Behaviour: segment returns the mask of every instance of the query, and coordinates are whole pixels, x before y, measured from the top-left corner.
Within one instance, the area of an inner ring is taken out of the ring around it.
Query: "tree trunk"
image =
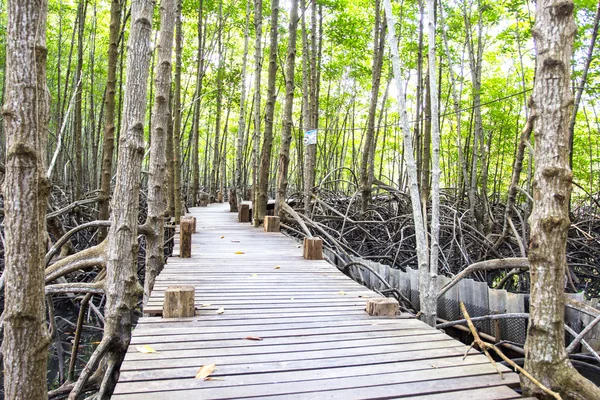
[[[310,42],[309,93],[307,130],[318,129],[318,119],[317,70],[317,50],[318,46],[317,41],[317,9],[316,2],[313,0],[311,8],[311,38]],[[316,157],[317,143],[313,144],[307,144],[305,147],[305,176],[304,199],[305,211],[308,215],[312,197],[313,189],[315,185],[316,165]],[[308,43],[306,49],[308,53]]]
[[[220,168],[220,139],[222,106],[223,78],[223,51],[222,34],[223,28],[222,5],[222,0],[219,0],[218,7],[219,11],[218,20],[219,22],[217,30],[217,42],[218,62],[216,82],[217,86],[216,109],[216,119],[214,139],[213,150],[213,157],[210,178],[210,195],[217,198],[217,191],[219,190],[218,175]]]
[[[244,33],[244,50],[242,62],[242,67],[240,83],[240,109],[238,125],[238,134],[236,144],[236,152],[234,184],[237,204],[241,204],[245,196],[243,192],[243,151],[245,147],[245,136],[244,134],[246,121],[245,120],[246,83],[247,60],[248,56],[250,7],[250,0],[246,0],[246,11]]]
[[[144,153],[144,144],[143,129],[147,98],[147,85],[151,55],[150,46],[152,27],[153,2],[146,0],[133,0],[131,7],[131,25],[129,37],[123,117],[123,123],[121,130],[116,184],[112,202],[111,226],[108,235],[105,291],[107,295],[104,337],[91,358],[95,359],[105,354],[106,368],[103,380],[97,398],[107,398],[111,395],[118,378],[119,370],[131,338],[132,322],[132,312],[137,304],[138,297],[142,292],[137,275],[138,246],[137,242],[138,226],[138,212],[141,166]],[[78,384],[82,384],[85,378],[83,373]],[[70,398],[74,399],[77,395],[73,392]]]
[[[576,28],[573,18],[573,2],[569,0],[558,2],[551,0],[538,0],[536,11],[536,21],[532,31],[536,49],[536,74],[532,99],[532,114],[536,115],[535,144],[534,203],[530,218],[531,234],[529,245],[529,255],[531,282],[530,316],[527,340],[525,346],[525,369],[545,385],[568,399],[600,399],[600,389],[579,374],[572,366],[565,351],[564,318],[564,284],[566,269],[566,240],[570,223],[568,206],[572,188],[573,175],[569,167],[569,125],[573,104],[573,97],[570,87],[570,65]],[[522,385],[527,395],[535,395],[544,398],[545,394],[533,383],[522,377]]]
[[[286,89],[286,95],[284,109],[283,124],[280,153],[279,158],[278,175],[277,196],[275,206],[275,214],[283,218],[281,203],[286,202],[288,182],[288,176],[290,157],[290,149],[292,137],[293,125],[293,105],[295,85],[294,82],[297,34],[298,18],[298,0],[292,0],[291,5],[288,42],[285,77]]]
[[[9,0],[8,5],[6,64],[6,94],[4,106],[2,110],[7,149],[4,188],[6,250],[5,257],[5,290],[3,351],[4,359],[4,393],[6,399],[47,399],[46,367],[48,346],[50,339],[46,328],[44,290],[44,260],[47,240],[46,225],[46,214],[47,200],[50,188],[45,167],[49,105],[50,98],[46,84],[46,33],[47,1]]]
[[[144,306],[147,301],[153,288],[155,279],[162,269],[164,264],[164,218],[166,206],[163,187],[165,178],[166,160],[166,139],[170,117],[169,98],[171,83],[171,67],[173,44],[173,38],[176,10],[176,0],[163,0],[160,5],[161,20],[160,25],[160,36],[157,47],[158,59],[155,82],[156,89],[154,105],[154,117],[152,129],[152,138],[150,152],[150,162],[148,184],[148,211],[146,226],[152,231],[152,235],[146,235],[146,266],[144,286]]]
[[[175,223],[178,224],[182,214],[181,205],[181,146],[180,142],[181,122],[181,77],[182,55],[182,18],[181,14],[182,10],[182,0],[178,0],[176,20],[175,47],[175,54],[176,60],[175,64],[174,85],[174,91],[173,110],[174,116],[173,121],[173,179],[173,203]]]
[[[75,200],[79,200],[82,196],[83,184],[83,165],[82,126],[82,97],[83,85],[82,81],[83,57],[83,39],[85,24],[87,5],[87,0],[80,0],[78,6],[78,18],[77,41],[78,50],[77,53],[77,64],[74,78],[75,80],[75,86],[74,128],[73,133],[75,156],[75,185],[74,196]]]
[[[392,54],[392,63],[398,98],[398,112],[401,117],[401,123],[404,140],[404,156],[406,160],[413,217],[415,229],[416,247],[419,271],[419,287],[422,293],[429,293],[428,288],[431,287],[429,271],[429,258],[427,240],[427,232],[420,201],[419,186],[417,175],[416,166],[410,129],[405,103],[404,82],[401,71],[401,63],[398,51],[395,29],[395,20],[393,16],[391,7],[390,0],[384,0],[385,11],[388,22],[389,38],[389,43]],[[436,309],[429,309],[431,304],[436,304],[428,298],[427,301],[421,303],[421,309],[422,317],[426,322],[435,324]]]
[[[255,36],[255,46],[254,99],[254,123],[253,146],[252,154],[253,174],[253,191],[252,196],[253,205],[257,205],[258,171],[258,159],[261,121],[260,114],[260,106],[261,100],[260,91],[262,63],[262,52],[261,48],[262,28],[262,0],[254,0],[254,12]],[[254,226],[258,226],[257,207],[253,206],[253,222]]]
[[[202,86],[204,73],[203,69],[204,59],[204,45],[202,37],[203,0],[200,0],[198,14],[197,29],[198,49],[197,53],[196,74],[196,90],[194,96],[194,111],[192,133],[192,155],[191,159],[192,167],[192,174],[191,205],[196,206],[198,201],[199,189],[199,134],[200,112],[200,98],[202,91]]]
[[[261,161],[259,175],[258,197],[256,206],[257,210],[257,217],[260,223],[266,214],[266,210],[268,198],[268,189],[273,136],[273,122],[275,103],[276,99],[275,84],[277,68],[277,63],[278,47],[277,43],[278,37],[278,26],[279,0],[271,0],[271,16],[270,45],[269,64],[267,86],[267,99],[265,113],[265,126],[261,156]]]
[[[108,220],[109,216],[109,205],[111,189],[112,168],[114,148],[115,124],[115,104],[116,76],[119,36],[121,29],[122,0],[111,0],[111,14],[110,25],[108,59],[107,68],[107,80],[105,92],[105,108],[104,112],[105,120],[102,162],[98,220]],[[98,238],[98,242],[103,241],[106,236],[107,229],[103,227],[99,229]]]
[[[361,212],[363,218],[371,199],[371,189],[373,181],[374,167],[374,155],[376,146],[375,135],[375,123],[378,98],[383,60],[383,55],[385,48],[385,35],[386,25],[385,20],[381,22],[381,9],[379,0],[375,0],[375,23],[373,39],[374,51],[373,56],[371,97],[369,107],[367,127],[361,160],[360,176],[362,193]]]

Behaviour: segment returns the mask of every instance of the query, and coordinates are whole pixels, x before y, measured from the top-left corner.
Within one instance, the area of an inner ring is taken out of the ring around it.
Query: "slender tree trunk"
[[[133,0],[131,8],[131,25],[129,37],[123,118],[120,137],[122,142],[119,148],[119,160],[117,168],[117,179],[112,202],[111,225],[108,235],[106,272],[106,288],[107,300],[105,308],[105,323],[104,336],[95,353],[106,352],[106,370],[98,395],[100,399],[110,397],[118,379],[119,370],[131,338],[132,322],[132,312],[136,306],[138,297],[142,292],[137,276],[138,247],[137,243],[138,223],[138,210],[141,166],[144,152],[144,143],[143,130],[147,99],[147,84],[150,64],[153,2],[146,0]]]
[[[381,22],[381,9],[379,0],[375,0],[375,22],[373,39],[374,51],[373,56],[371,97],[369,107],[367,127],[361,161],[360,176],[362,193],[361,212],[363,218],[371,199],[372,188],[374,169],[374,155],[376,146],[375,133],[375,126],[376,114],[383,61],[383,56],[385,48],[385,34],[386,26],[385,19]]]
[[[174,200],[174,163],[173,132],[174,128],[172,103],[173,105],[173,94],[172,85],[171,85],[168,102],[169,110],[169,117],[167,127],[166,150],[166,156],[167,164],[166,169],[165,186],[167,194],[166,195],[166,214],[171,217],[174,217],[175,213]]]
[[[46,328],[44,290],[44,259],[47,241],[46,224],[46,214],[47,200],[50,189],[45,168],[49,106],[50,99],[46,82],[46,30],[47,0],[8,0],[6,68],[6,96],[2,111],[7,148],[4,188],[6,250],[5,257],[5,288],[3,352],[5,399],[47,399],[46,367],[48,346],[50,339]]]
[[[244,133],[245,129],[245,112],[246,90],[246,78],[249,38],[250,8],[251,0],[246,0],[246,15],[244,33],[244,50],[242,64],[242,69],[240,83],[240,109],[238,125],[238,133],[236,145],[235,183],[235,188],[237,199],[237,205],[241,204],[246,195],[243,190],[243,151],[246,142]]]
[[[268,189],[273,136],[273,122],[276,97],[275,87],[275,83],[277,68],[277,62],[278,48],[277,44],[278,36],[278,26],[279,0],[271,0],[271,18],[270,41],[270,49],[267,85],[267,100],[265,114],[265,126],[261,157],[261,162],[259,174],[258,197],[256,206],[258,215],[257,218],[261,223],[266,214],[266,210],[268,198]]]
[[[210,184],[211,185],[210,192],[212,196],[216,197],[218,189],[219,191],[218,175],[220,168],[220,146],[221,122],[223,90],[223,60],[224,62],[222,35],[223,28],[222,5],[222,0],[219,0],[218,7],[219,11],[218,20],[219,21],[217,35],[217,46],[218,58],[217,77],[216,118],[213,151],[213,160],[212,160]]]
[[[307,130],[318,129],[317,78],[317,20],[317,9],[316,2],[313,1],[311,7],[311,38],[310,42],[309,93],[308,111]],[[316,165],[316,157],[317,143],[313,144],[307,144],[305,147],[305,182],[304,199],[305,211],[308,215],[312,198],[313,189],[315,185]]]
[[[154,120],[152,128],[152,139],[151,143],[148,188],[148,211],[146,226],[152,231],[152,235],[146,235],[146,266],[144,286],[144,306],[146,303],[154,286],[155,278],[162,269],[164,264],[164,233],[165,193],[163,189],[165,177],[166,163],[166,140],[170,116],[169,99],[171,84],[171,68],[173,44],[173,38],[176,10],[176,0],[162,0],[160,4],[161,21],[160,26],[160,36],[157,49],[158,59],[155,82],[156,90],[154,105]]]
[[[569,0],[558,2],[551,0],[539,0],[536,9],[536,21],[532,31],[536,49],[536,75],[532,100],[532,113],[536,115],[535,146],[534,204],[530,218],[531,234],[529,245],[529,255],[531,279],[530,319],[525,349],[525,369],[544,384],[569,399],[600,399],[600,389],[583,377],[572,367],[564,348],[564,282],[566,270],[566,240],[570,224],[569,209],[573,175],[569,167],[569,121],[572,114],[573,96],[570,87],[570,65],[576,28],[573,17],[573,2]],[[544,396],[540,389],[522,376],[522,386],[528,395]]]
[[[436,68],[436,0],[427,0],[428,12],[428,36],[429,92],[431,127],[431,148],[432,152],[431,189],[432,198],[431,203],[431,220],[429,270],[429,279],[424,291],[420,289],[421,297],[421,308],[424,315],[423,320],[433,327],[437,322],[437,282],[439,247],[439,239],[440,223],[439,219],[440,197],[440,147],[439,104]]]
[[[77,64],[74,78],[76,82],[74,86],[76,91],[74,109],[74,128],[73,132],[75,156],[75,185],[74,196],[76,200],[82,198],[83,182],[83,170],[82,121],[82,97],[83,85],[82,81],[83,57],[83,38],[86,18],[87,0],[80,0],[78,6],[78,18],[77,41],[78,50],[77,51]]]
[[[178,224],[182,213],[181,205],[182,201],[181,196],[181,145],[180,141],[181,125],[181,78],[182,56],[182,18],[181,14],[182,10],[182,0],[178,0],[176,20],[175,47],[175,54],[176,60],[175,64],[174,85],[174,92],[173,111],[174,115],[173,136],[173,171],[174,213],[175,223]]]
[[[309,91],[309,79],[310,73],[308,60],[309,54],[308,36],[306,20],[306,0],[300,0],[301,12],[302,38],[302,106],[301,121],[300,125],[303,132],[300,133],[300,139],[306,131],[310,129]],[[306,184],[307,178],[307,165],[304,164],[307,161],[301,162],[301,154],[299,151],[298,155],[300,168],[302,179],[300,180],[303,185],[304,193],[304,208],[307,213],[310,203],[309,190],[312,188],[308,188]],[[304,145],[304,160],[307,160],[308,146]]]
[[[252,195],[253,205],[253,222],[254,226],[258,226],[257,202],[258,182],[258,159],[261,121],[260,114],[260,108],[261,100],[260,91],[262,63],[262,52],[261,48],[262,28],[262,0],[254,0],[254,12],[255,36],[255,48],[254,97],[254,117],[253,152],[252,156],[253,170],[253,191]]]
[[[107,67],[107,80],[105,92],[104,114],[105,120],[103,144],[103,150],[101,176],[99,209],[98,220],[108,220],[109,216],[109,204],[111,188],[112,167],[114,148],[115,124],[115,106],[116,76],[119,36],[121,29],[122,0],[111,0],[111,14],[109,40],[108,60]],[[107,228],[99,228],[98,241],[101,242],[106,236]]]
[[[427,240],[427,232],[420,201],[419,184],[417,177],[416,164],[414,155],[410,129],[405,103],[404,83],[401,71],[401,63],[398,51],[395,29],[395,20],[393,16],[390,0],[384,0],[384,4],[386,15],[388,21],[389,39],[389,43],[392,54],[392,63],[398,98],[398,112],[401,117],[401,123],[405,148],[403,153],[406,160],[413,217],[415,229],[416,244],[416,248],[419,270],[419,286],[421,293],[421,309],[422,317],[426,322],[435,324],[436,309],[430,309],[429,306],[434,302],[429,299],[423,300],[423,292],[428,293],[431,286],[429,270],[429,258]]]
[[[292,0],[291,4],[289,30],[287,53],[285,78],[286,88],[281,144],[278,169],[277,196],[275,206],[275,215],[282,217],[281,212],[282,208],[281,203],[285,202],[287,197],[288,176],[290,157],[290,148],[292,139],[293,123],[293,106],[295,85],[294,83],[297,34],[298,18],[298,0]]]
[[[202,30],[203,6],[203,0],[200,0],[198,13],[197,30],[198,49],[197,53],[196,76],[196,90],[194,96],[194,111],[192,133],[192,155],[191,159],[192,167],[192,185],[191,194],[192,198],[191,202],[192,206],[196,206],[198,201],[199,183],[199,135],[200,111],[200,98],[202,91],[202,87],[204,72],[203,63],[204,65],[204,48]]]

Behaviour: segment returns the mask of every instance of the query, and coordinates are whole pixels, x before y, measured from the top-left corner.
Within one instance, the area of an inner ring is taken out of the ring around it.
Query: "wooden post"
[[[179,286],[170,286],[166,289],[163,306],[163,318],[172,318],[193,317],[195,314],[195,290],[194,286],[183,285]]]
[[[193,225],[193,220],[189,217],[180,217],[180,258],[190,258],[191,256],[192,239]]]
[[[241,203],[243,204],[238,205],[238,221],[242,223],[245,222],[250,222],[250,213],[249,204],[245,203]]]
[[[219,190],[217,193],[217,202],[219,203],[223,203],[223,195]]]
[[[196,217],[187,215],[189,216],[185,216],[184,218],[191,220],[192,224],[192,233],[196,233]]]
[[[236,190],[234,189],[230,189],[229,192],[229,196],[230,212],[234,212],[238,211],[237,197]]]
[[[318,238],[304,238],[304,258],[310,260],[323,260],[322,243],[322,239]]]
[[[276,216],[265,216],[264,221],[264,231],[267,232],[279,232],[280,230],[280,218]]]
[[[372,316],[385,316],[392,317],[397,314],[399,309],[399,305],[398,301],[392,298],[379,298],[377,299],[370,299],[367,301],[366,308],[367,313]]]

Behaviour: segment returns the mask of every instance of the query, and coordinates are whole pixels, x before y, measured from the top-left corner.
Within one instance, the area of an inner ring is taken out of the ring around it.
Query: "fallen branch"
[[[487,350],[491,349],[495,351],[497,355],[513,368],[526,377],[543,391],[558,400],[562,400],[561,395],[549,389],[531,375],[525,370],[509,358],[503,354],[501,350],[495,346],[481,340],[474,326],[463,302],[460,302],[461,311],[466,320],[474,338],[474,342],[486,355],[494,367],[498,370],[497,364],[492,359]]]

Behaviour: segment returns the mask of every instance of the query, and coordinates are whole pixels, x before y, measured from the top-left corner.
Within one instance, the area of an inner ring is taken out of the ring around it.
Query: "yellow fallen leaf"
[[[278,266],[275,266],[274,270],[275,269],[279,269],[282,267]]]
[[[258,274],[251,274],[251,276],[249,277],[253,278],[258,276]]]
[[[236,251],[235,254],[245,254],[245,252],[240,251]]]
[[[367,295],[360,295],[357,297],[362,298],[368,298],[371,296]]]
[[[224,239],[226,237],[222,236],[221,235],[221,239]]]
[[[205,303],[200,305],[202,306],[200,307],[209,307],[213,304],[209,303]]]
[[[292,297],[291,296],[290,300],[294,300],[296,298]]]
[[[244,339],[246,340],[257,341],[261,341],[264,340],[260,337],[254,336],[248,336]]]
[[[204,379],[206,378],[214,372],[216,365],[216,364],[212,363],[214,364],[205,365],[199,368],[199,369],[195,377],[195,379]]]
[[[216,314],[223,314],[225,311],[224,307],[220,307],[216,312]]]
[[[224,379],[222,378],[215,378],[211,377],[207,377],[203,379],[206,381],[224,381]]]
[[[339,291],[338,294],[341,295],[345,295],[347,294],[343,291]]]
[[[433,364],[432,364],[431,363],[431,367],[437,369],[439,368],[435,365]]]
[[[141,353],[147,354],[152,353],[158,353],[153,348],[148,345],[138,345],[140,346],[136,346],[136,350]]]

